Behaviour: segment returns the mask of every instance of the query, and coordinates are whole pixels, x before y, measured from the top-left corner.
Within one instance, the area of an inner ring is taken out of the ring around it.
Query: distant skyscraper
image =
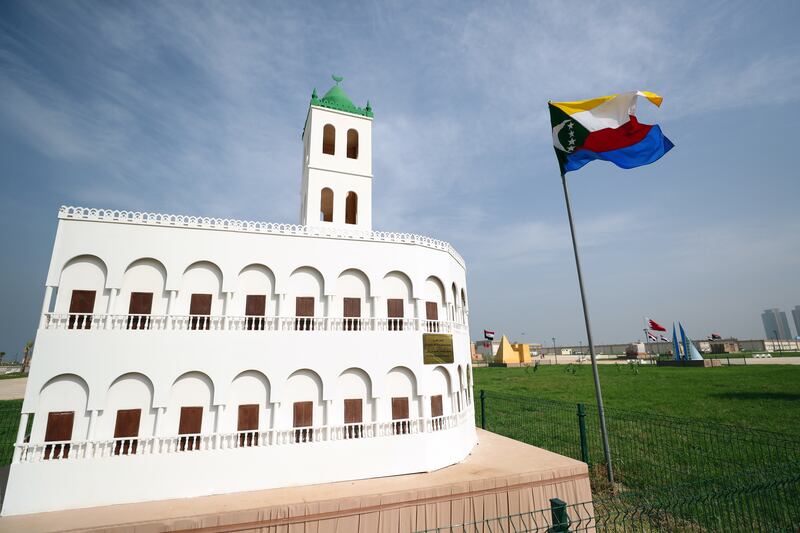
[[[795,330],[797,335],[800,336],[800,305],[796,305],[792,311],[793,320],[795,325]]]
[[[761,316],[767,339],[793,339],[787,318],[786,313],[777,308],[769,309],[764,311]]]

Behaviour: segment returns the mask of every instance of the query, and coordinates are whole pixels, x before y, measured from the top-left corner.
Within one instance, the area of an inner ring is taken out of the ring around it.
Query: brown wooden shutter
[[[73,290],[72,292],[69,313],[86,313],[90,314],[93,313],[96,294],[96,291],[82,290]]]
[[[431,417],[438,417],[443,416],[443,410],[442,395],[436,395],[431,397]]]
[[[189,407],[181,407],[179,426],[179,434],[200,434],[202,429],[202,425],[203,407],[195,406],[191,406]]]
[[[60,441],[67,441],[71,440],[73,430],[74,418],[74,411],[68,412],[52,412],[48,413],[47,426],[46,425],[45,438],[45,442]]]
[[[87,314],[91,315],[94,311],[96,291],[82,290],[72,290],[69,312],[71,314]],[[89,329],[91,326],[91,316],[86,317],[80,316],[69,316],[68,329]]]
[[[62,441],[71,441],[74,422],[74,412],[49,412],[45,434],[45,442]],[[67,458],[70,450],[70,444],[58,444],[54,445],[46,445],[44,452],[44,460],[52,459]]]
[[[314,321],[310,318],[314,316],[314,305],[315,297],[296,297],[296,307],[295,309],[296,317],[302,317],[295,320],[295,330],[314,330]]]
[[[402,299],[387,299],[387,316],[390,318],[403,318],[404,314],[404,308]]]
[[[253,431],[258,430],[259,422],[259,414],[260,406],[257,404],[244,404],[238,406],[238,414],[237,431]]]
[[[355,298],[345,297],[343,302],[344,312],[344,317],[357,318],[361,318],[361,298]]]
[[[426,302],[426,316],[427,320],[438,320],[438,306],[436,302]]]
[[[189,315],[211,315],[212,294],[191,294],[190,310]]]
[[[249,316],[266,316],[266,295],[247,295],[246,299],[245,314]]]
[[[294,414],[294,427],[309,427],[313,425],[313,402],[308,401],[306,402],[296,402],[293,404]]]
[[[132,292],[130,298],[129,309],[128,313],[132,315],[146,315],[151,314],[152,309],[153,293],[151,292]]]
[[[197,329],[209,329],[210,325],[210,320],[206,317],[209,317],[211,313],[211,308],[212,294],[192,294],[190,304],[190,313],[193,317],[190,322],[190,328],[194,330]]]
[[[150,315],[152,309],[153,293],[137,292],[132,292],[130,298],[128,314],[134,316],[129,316],[127,320],[127,329],[147,329],[149,326],[149,318],[140,315]]]
[[[402,319],[404,315],[404,303],[402,299],[387,299],[387,307],[388,327],[390,331],[403,330],[403,323]]]
[[[136,453],[139,441],[135,439],[138,437],[141,414],[141,409],[117,410],[114,437],[116,439],[125,439],[116,442],[114,446],[114,455],[127,455]]]
[[[405,419],[409,419],[409,401],[407,397],[392,397],[392,416],[393,420]]]
[[[124,410],[117,410],[114,434],[114,438],[120,438],[137,437],[139,432],[141,413],[141,409],[128,409]]]
[[[314,305],[315,297],[296,297],[296,316],[303,317],[314,317]]]
[[[363,423],[363,400],[359,398],[360,399],[344,399],[344,408],[345,424]]]

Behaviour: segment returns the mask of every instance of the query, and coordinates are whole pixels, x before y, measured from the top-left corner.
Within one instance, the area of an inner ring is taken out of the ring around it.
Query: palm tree
[[[21,368],[22,373],[28,373],[28,368],[30,364],[30,360],[32,353],[33,345],[33,341],[28,341],[25,345],[23,351],[24,355],[22,363],[22,370]]]

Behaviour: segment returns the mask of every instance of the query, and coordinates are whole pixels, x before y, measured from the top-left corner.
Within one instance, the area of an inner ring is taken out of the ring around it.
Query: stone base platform
[[[198,530],[207,533],[238,531],[287,532],[291,531],[340,532],[383,532],[402,533],[471,522],[483,519],[548,508],[550,498],[558,497],[569,504],[592,501],[587,464],[478,429],[478,443],[470,456],[461,463],[432,472],[362,480],[230,494],[15,516],[0,518],[0,532],[102,531],[107,532],[152,533],[165,531]]]
[[[718,367],[722,366],[721,361],[716,359],[706,359],[702,360],[696,361],[691,360],[687,361],[678,361],[674,360],[664,361],[657,361],[657,366],[676,367]]]

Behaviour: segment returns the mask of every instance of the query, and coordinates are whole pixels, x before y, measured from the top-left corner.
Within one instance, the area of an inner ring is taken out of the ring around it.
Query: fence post
[[[585,403],[577,403],[577,414],[578,418],[580,439],[581,455],[581,460],[585,463],[589,464],[589,456],[588,443],[585,418],[586,416]]]
[[[566,502],[557,498],[550,498],[551,510],[551,519],[552,527],[547,529],[547,533],[569,533],[570,520],[567,513]]]
[[[486,426],[485,409],[485,390],[481,389],[480,392],[480,401],[481,423],[481,428],[485,430]]]

